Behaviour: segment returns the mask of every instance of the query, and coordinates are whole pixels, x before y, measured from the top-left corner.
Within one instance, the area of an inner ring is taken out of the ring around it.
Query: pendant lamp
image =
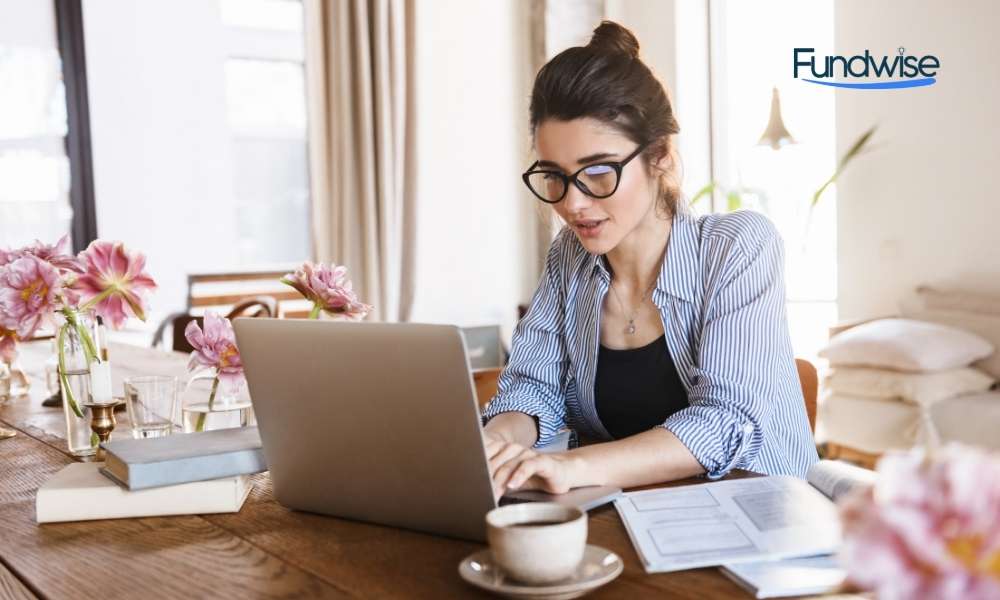
[[[757,145],[765,145],[777,150],[786,145],[797,143],[787,130],[783,122],[780,109],[780,102],[778,89],[774,87],[772,93],[772,97],[770,115],[766,128]]]

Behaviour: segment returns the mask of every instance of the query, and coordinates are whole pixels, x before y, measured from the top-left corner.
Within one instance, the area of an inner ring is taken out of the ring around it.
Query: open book
[[[771,598],[828,593],[838,590],[846,579],[846,572],[831,554],[779,560],[733,563],[720,566],[722,573],[730,578],[757,598]],[[857,489],[875,485],[875,472],[838,461],[822,460],[814,464],[807,474],[807,481],[831,500],[836,501]]]
[[[845,462],[832,460],[820,460],[812,465],[807,474],[807,481],[828,498],[836,502],[846,495],[856,490],[874,485],[876,478],[875,472],[870,470],[861,468]]]
[[[873,480],[874,474],[832,461],[820,461],[810,470],[808,481],[788,476],[771,476],[729,480],[679,487],[655,489],[626,493],[614,503],[647,572],[662,572],[718,565],[828,554],[837,550],[841,540],[839,517],[831,497],[838,498],[850,490]]]

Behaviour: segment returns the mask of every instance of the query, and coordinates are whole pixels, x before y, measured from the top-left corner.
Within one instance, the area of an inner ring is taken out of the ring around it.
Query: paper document
[[[769,476],[625,493],[614,503],[648,572],[662,572],[733,563],[823,554],[835,551],[841,540],[838,514],[832,502],[803,480],[786,476]]]

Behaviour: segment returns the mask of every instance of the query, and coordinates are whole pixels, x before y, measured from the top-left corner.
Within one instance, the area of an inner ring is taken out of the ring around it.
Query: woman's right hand
[[[496,416],[484,427],[483,432],[484,445],[489,465],[490,476],[492,481],[497,470],[510,460],[526,451],[530,450],[537,438],[538,432],[535,418],[521,412],[507,412]],[[494,494],[498,499],[504,491],[497,488],[494,483]]]
[[[493,487],[495,499],[499,499],[506,491],[496,477],[497,471],[509,462],[517,460],[533,450],[515,442],[507,440],[501,435],[495,432],[484,432],[484,441],[488,463],[490,479]]]

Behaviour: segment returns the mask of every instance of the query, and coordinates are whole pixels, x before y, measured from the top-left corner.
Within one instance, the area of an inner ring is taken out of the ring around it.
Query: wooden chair
[[[291,287],[280,282],[281,277],[295,270],[295,266],[277,270],[205,273],[188,274],[187,314],[202,315],[208,308],[220,313],[232,310],[239,303],[248,298],[267,296],[278,302],[271,316],[294,317],[307,315],[311,304]]]
[[[803,394],[805,406],[811,430],[815,433],[815,424],[817,407],[818,385],[818,375],[815,366],[806,359],[795,359],[799,379]],[[498,388],[498,381],[502,368],[485,369],[474,372],[474,379],[477,397],[480,407],[484,407],[496,393]]]
[[[487,403],[495,396],[498,390],[498,382],[502,367],[479,369],[473,370],[473,377],[477,399],[480,408],[484,408]]]
[[[158,345],[163,337],[166,326],[170,325],[172,329],[172,342],[171,347],[172,351],[188,353],[194,350],[184,335],[186,328],[190,322],[197,321],[200,327],[203,323],[203,316],[190,314],[185,312],[172,315],[165,319],[154,335],[153,346]],[[278,300],[268,296],[258,296],[237,302],[225,316],[229,319],[240,317],[272,317],[277,315],[278,307]]]
[[[819,383],[817,371],[814,365],[809,361],[804,359],[796,358],[795,360],[800,384],[802,391],[811,431],[815,434],[815,427],[817,408],[817,400]]]

